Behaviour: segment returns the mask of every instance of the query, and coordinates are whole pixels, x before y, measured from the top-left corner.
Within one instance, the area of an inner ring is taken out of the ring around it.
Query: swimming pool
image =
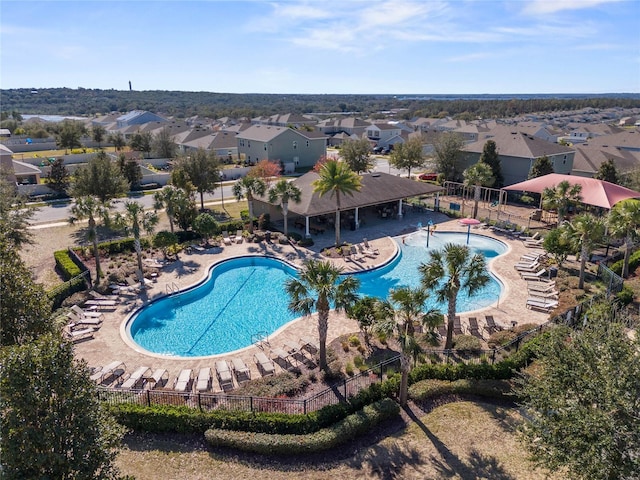
[[[296,269],[274,258],[257,256],[229,259],[215,265],[203,282],[177,294],[161,298],[142,308],[132,316],[127,324],[127,333],[134,342],[148,352],[162,355],[182,357],[199,357],[220,354],[250,346],[255,340],[253,336],[261,331],[270,334],[299,316],[290,312],[287,307],[289,300],[284,288],[285,280],[296,276]],[[386,298],[389,289],[404,286],[417,286],[420,282],[417,266],[429,258],[426,246],[426,232],[419,231],[403,238],[399,246],[399,254],[388,264],[375,270],[354,274],[361,281],[360,294]],[[473,298],[460,294],[458,301],[458,311],[468,311],[487,306],[498,300],[502,287],[500,282],[492,275],[492,282]],[[507,248],[505,244],[496,240],[478,235],[471,235],[469,245],[476,252],[483,253],[488,259],[505,252]],[[447,242],[465,243],[468,235],[448,232],[439,232],[429,238],[429,250],[440,248]],[[431,298],[429,307],[436,306],[444,312],[447,306],[437,305]]]

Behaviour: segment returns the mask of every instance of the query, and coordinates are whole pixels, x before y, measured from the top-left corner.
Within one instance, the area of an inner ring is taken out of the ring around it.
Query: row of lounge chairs
[[[504,329],[500,325],[496,324],[494,317],[491,315],[485,315],[485,325],[481,328],[477,317],[470,317],[467,319],[468,325],[464,328],[460,316],[455,316],[453,332],[454,335],[460,335],[467,334],[472,335],[482,340],[484,340],[483,330],[488,332],[490,334]],[[442,339],[446,338],[447,330],[447,324],[442,324],[438,326],[438,334]]]
[[[243,231],[242,229],[238,229],[235,235],[231,234],[231,236],[228,231],[223,231],[222,233],[224,245],[230,245],[234,243],[241,244],[243,241]]]

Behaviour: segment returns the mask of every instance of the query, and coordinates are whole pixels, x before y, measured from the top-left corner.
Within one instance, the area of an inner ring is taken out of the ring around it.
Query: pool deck
[[[333,244],[335,233],[331,231],[320,235],[314,235],[315,244],[311,249],[265,242],[225,245],[222,250],[197,251],[191,254],[181,254],[179,260],[163,268],[158,280],[140,294],[123,295],[114,311],[105,311],[105,320],[93,339],[74,345],[76,356],[85,360],[91,366],[101,366],[116,360],[123,361],[129,374],[140,366],[167,369],[170,377],[166,388],[171,388],[173,381],[181,370],[191,368],[195,377],[201,367],[211,367],[213,372],[214,361],[220,359],[242,358],[251,371],[251,378],[259,378],[260,375],[253,357],[260,347],[253,346],[228,354],[202,358],[180,359],[146,353],[125,339],[123,335],[125,321],[132,312],[147,303],[166,294],[168,288],[176,286],[182,289],[197,283],[206,277],[209,267],[224,259],[248,255],[270,255],[300,267],[307,258],[322,258],[319,252],[325,247]],[[531,310],[526,308],[527,286],[513,266],[523,253],[531,253],[536,250],[525,247],[519,239],[510,240],[494,234],[490,229],[472,228],[472,232],[501,240],[510,247],[507,253],[491,260],[489,264],[491,271],[504,283],[504,291],[499,301],[489,307],[461,314],[463,327],[469,317],[476,317],[482,329],[485,315],[492,315],[498,325],[511,328],[512,322],[541,324],[549,318],[548,314]],[[437,231],[467,232],[467,227],[440,214],[429,212],[425,214],[406,215],[403,219],[381,221],[354,231],[343,231],[340,240],[357,244],[367,237],[372,247],[379,250],[379,256],[359,263],[342,259],[330,259],[347,272],[374,268],[388,262],[396,253],[397,245],[391,237],[406,235],[416,230],[418,222],[425,225],[430,218],[437,226]],[[268,337],[270,346],[264,346],[263,351],[269,356],[270,348],[280,348],[287,342],[298,344],[302,337],[318,338],[316,315],[296,319]],[[357,322],[332,311],[329,320],[328,342],[342,335],[359,331]],[[218,382],[214,379],[213,391],[219,391]],[[276,372],[283,370],[276,363]]]

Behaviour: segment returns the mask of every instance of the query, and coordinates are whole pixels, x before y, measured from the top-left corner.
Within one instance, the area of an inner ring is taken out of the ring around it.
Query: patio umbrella
[[[470,229],[472,225],[478,225],[483,222],[479,220],[472,218],[465,218],[460,220],[460,224],[468,226],[467,239],[466,243],[469,244],[470,234]]]

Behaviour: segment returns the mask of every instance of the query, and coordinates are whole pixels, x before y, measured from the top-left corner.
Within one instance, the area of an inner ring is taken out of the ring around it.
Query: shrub
[[[628,285],[623,285],[622,290],[616,294],[616,299],[624,306],[629,305],[633,301],[634,295],[634,291]]]
[[[472,353],[481,351],[482,347],[480,340],[475,337],[471,335],[460,335],[455,337],[454,336],[454,341],[453,346],[455,350],[464,352],[468,352]]]
[[[507,344],[517,337],[517,335],[514,331],[510,330],[503,330],[492,333],[487,342],[489,347],[493,347],[500,346]]]
[[[284,435],[250,434],[244,432],[230,431],[218,429],[210,429],[205,432],[205,438],[210,445],[214,447],[218,446],[237,448],[242,450],[269,455],[287,455],[320,452],[337,446],[368,432],[375,426],[388,419],[396,417],[399,413],[399,406],[391,400],[386,399],[366,407],[332,426],[307,435]]]
[[[451,394],[463,394],[494,398],[501,398],[508,394],[511,390],[511,384],[506,380],[500,380],[484,379],[480,380],[468,379],[463,379],[452,381],[430,379],[414,383],[409,389],[409,397],[414,400],[423,401],[436,396]]]
[[[358,336],[354,335],[353,335],[348,338],[349,345],[354,347],[358,347],[360,344],[360,340]]]
[[[367,369],[368,368],[365,363],[363,358],[360,356],[355,356],[353,362],[354,360],[354,363],[355,367],[362,371]]]
[[[69,280],[81,274],[81,270],[72,259],[69,254],[68,250],[63,250],[54,252],[54,257],[56,265],[65,280]]]
[[[345,373],[349,376],[353,376],[354,372],[354,366],[350,362],[345,365]]]
[[[298,245],[304,247],[309,247],[314,245],[314,242],[312,238],[303,238],[298,241]]]
[[[303,238],[301,234],[297,232],[289,232],[288,234],[289,238],[290,238],[296,242],[300,242]]]
[[[640,265],[640,249],[630,255],[629,260],[629,271],[632,272],[636,270]],[[621,259],[612,264],[610,268],[616,273],[620,276],[622,273],[623,266],[624,262],[624,259]]]

